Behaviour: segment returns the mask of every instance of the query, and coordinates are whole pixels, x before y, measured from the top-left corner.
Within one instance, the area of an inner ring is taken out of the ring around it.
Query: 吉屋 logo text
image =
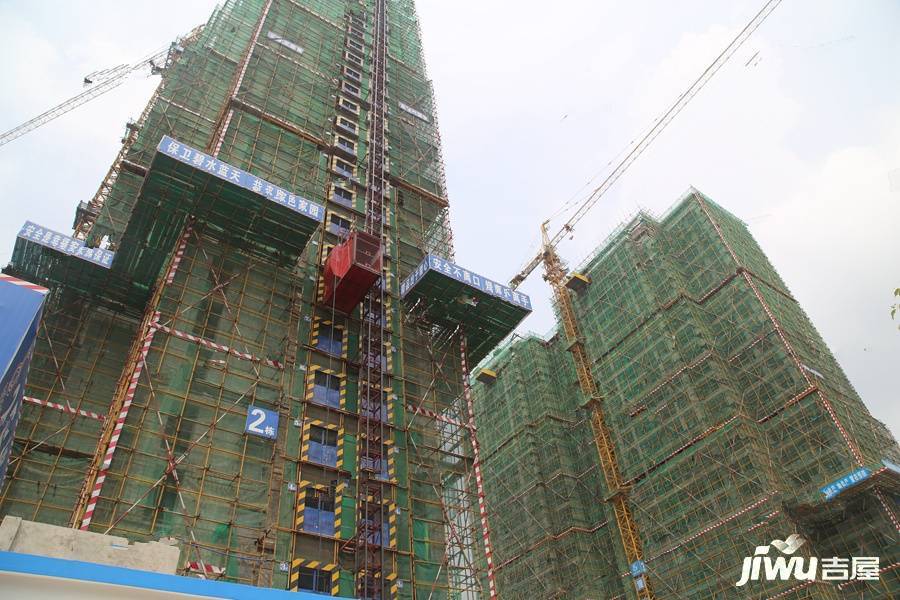
[[[819,559],[815,557],[791,556],[805,544],[806,540],[796,533],[783,540],[774,540],[768,545],[756,547],[753,556],[744,557],[740,579],[735,583],[736,587],[741,587],[752,581],[770,581],[794,579],[802,581],[819,579],[825,581],[879,580],[880,557],[857,557],[845,558],[835,557]],[[783,556],[769,556],[769,552],[772,547],[776,548]]]

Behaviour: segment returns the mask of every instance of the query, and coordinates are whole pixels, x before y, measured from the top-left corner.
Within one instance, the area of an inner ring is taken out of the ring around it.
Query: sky
[[[641,209],[661,215],[692,185],[744,220],[824,338],[875,417],[900,433],[900,330],[890,316],[893,290],[900,286],[900,8],[895,0],[786,0],[595,207],[559,251],[575,267],[622,222]],[[537,250],[540,224],[571,200],[586,197],[588,181],[602,179],[628,144],[657,118],[761,7],[763,0],[581,1],[419,0],[418,5],[429,72],[436,89],[458,262],[501,282],[510,279]],[[143,57],[208,19],[214,1],[0,0],[0,131],[6,131],[79,92],[84,75]],[[0,148],[0,264],[7,264],[18,228],[27,219],[70,233],[76,204],[91,198],[117,152],[126,121],[138,117],[158,80],[140,73],[116,90]],[[548,288],[536,272],[522,287],[537,307],[520,329],[545,333],[553,327]]]

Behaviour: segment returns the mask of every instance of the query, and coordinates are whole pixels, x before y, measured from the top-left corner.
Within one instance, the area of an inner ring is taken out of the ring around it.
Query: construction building
[[[8,469],[0,494],[0,514],[148,542],[168,537],[182,544],[179,573],[259,586],[361,598],[471,599],[496,595],[467,373],[531,311],[528,297],[455,264],[437,119],[412,0],[227,0],[205,24],[176,42],[159,65],[162,82],[138,120],[128,125],[122,147],[94,197],[78,205],[72,236],[26,222],[4,273],[49,288]]]
[[[475,377],[475,419],[479,437],[498,588],[504,598],[895,598],[900,596],[900,449],[884,425],[872,417],[807,316],[741,221],[693,188],[660,220],[642,213],[616,231],[565,283],[578,327],[561,326],[548,337],[516,336],[487,359]],[[738,588],[745,560],[761,548],[796,533],[806,540],[794,556],[820,561],[815,579],[751,580]],[[583,348],[598,395],[586,398],[572,353]],[[879,557],[868,571],[854,567],[858,557]],[[626,541],[641,551],[640,561],[626,558]],[[826,573],[826,560],[843,561]],[[625,505],[631,519],[613,513]]]

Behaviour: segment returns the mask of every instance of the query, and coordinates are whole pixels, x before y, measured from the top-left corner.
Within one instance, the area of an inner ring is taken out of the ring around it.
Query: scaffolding
[[[743,223],[693,189],[661,220],[642,213],[620,229],[575,271],[587,279],[570,292],[618,460],[619,468],[644,550],[643,562],[658,597],[703,598],[734,595],[743,560],[754,548],[796,532],[808,539],[807,556],[880,556],[882,571],[879,581],[826,582],[756,581],[752,597],[837,597],[841,592],[888,598],[898,594],[897,470],[891,470],[899,451],[886,427],[871,417],[817,332],[749,233]],[[512,506],[507,512],[521,517],[527,512],[515,503],[528,503],[534,524],[518,529],[518,537],[495,536],[499,564],[520,565],[510,576],[499,570],[500,589],[517,590],[507,596],[525,597],[553,573],[564,597],[634,597],[629,564],[614,543],[611,562],[591,572],[542,559],[545,538],[613,521],[611,508],[604,503],[604,518],[584,519],[597,498],[608,500],[610,491],[602,481],[580,486],[580,509],[556,509],[561,486],[544,472],[543,457],[556,455],[555,445],[565,448],[561,462],[578,460],[585,443],[584,412],[590,401],[576,392],[573,370],[550,367],[566,376],[544,387],[530,374],[565,359],[565,346],[557,336],[546,343],[532,339],[518,342],[485,362],[497,375],[496,382],[475,384],[479,400],[476,418],[483,445],[502,449],[486,458],[486,470],[505,474],[485,478],[490,503]],[[507,424],[516,410],[562,406],[574,396],[579,406],[563,410],[562,421],[539,437],[510,431]],[[865,482],[826,501],[821,488],[863,466],[873,473]],[[503,453],[503,449],[532,441],[537,450]],[[571,470],[580,482],[598,467]],[[515,480],[510,473],[535,473],[534,479]],[[571,446],[572,426],[583,438]]]
[[[593,446],[588,415],[578,412],[575,373],[570,360],[558,349],[560,343],[531,336],[510,340],[487,361],[496,371],[496,381],[476,385],[475,417],[483,452],[486,494],[490,502],[498,584],[503,597],[524,597],[557,598],[590,597],[591,591],[615,589],[619,582],[613,573],[611,528],[596,496],[601,475],[594,456],[585,451]]]
[[[0,492],[0,513],[145,540],[171,536],[183,542],[183,574],[285,589],[307,589],[344,597],[470,599],[491,595],[474,466],[473,430],[465,402],[461,337],[437,332],[420,317],[410,318],[400,299],[400,283],[429,253],[452,258],[452,239],[432,90],[424,71],[417,20],[412,2],[321,0],[230,0],[215,10],[208,23],[182,41],[149,105],[127,133],[121,150],[96,195],[76,212],[76,242],[114,259],[102,266],[27,236],[19,237],[8,272],[50,287],[8,479]],[[331,250],[355,229],[382,240],[385,270],[363,305],[344,314],[324,299],[323,266]],[[255,408],[278,416],[277,424],[263,436],[249,434],[248,417]]]
[[[497,341],[509,335],[530,311],[530,299],[504,287],[435,255],[425,255],[424,260],[409,272],[400,286],[400,294],[407,308],[407,331],[416,331],[418,340],[427,352],[427,360],[407,361],[407,398],[411,414],[410,439],[411,455],[418,465],[419,486],[413,488],[420,504],[431,505],[435,522],[442,513],[448,550],[437,569],[447,569],[451,581],[477,581],[483,593],[492,598],[498,597],[489,508],[486,501],[480,445],[474,419],[474,399],[469,381],[470,365],[479,361]],[[480,538],[484,557],[473,554],[470,544]],[[421,467],[438,457],[441,463],[429,473]],[[435,427],[431,432],[422,431],[422,423]],[[440,457],[441,450],[449,452],[449,456]]]

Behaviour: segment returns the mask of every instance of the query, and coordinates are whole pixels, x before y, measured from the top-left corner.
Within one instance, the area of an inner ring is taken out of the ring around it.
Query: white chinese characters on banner
[[[208,155],[169,137],[164,135],[158,146],[157,150],[181,162],[203,170],[218,178],[263,196],[271,201],[286,207],[293,211],[309,217],[319,222],[324,220],[325,210],[322,206],[290,192],[271,183]]]
[[[481,291],[526,309],[531,310],[530,298],[526,295],[461,267],[449,261],[438,256],[429,254],[415,270],[402,282],[400,290],[401,297],[405,297],[410,290],[430,271],[436,271]]]
[[[277,412],[252,405],[251,404],[248,408],[245,424],[245,433],[269,439],[275,439],[277,436],[279,417]]]
[[[851,473],[819,489],[825,496],[826,501],[832,499],[846,489],[855,485],[869,478],[872,474],[871,470],[865,467],[860,467]]]
[[[58,251],[64,254],[74,256],[105,268],[110,268],[115,255],[112,251],[99,248],[91,248],[86,246],[83,241],[75,239],[36,224],[27,220],[18,233],[18,237],[32,241],[38,244]]]

